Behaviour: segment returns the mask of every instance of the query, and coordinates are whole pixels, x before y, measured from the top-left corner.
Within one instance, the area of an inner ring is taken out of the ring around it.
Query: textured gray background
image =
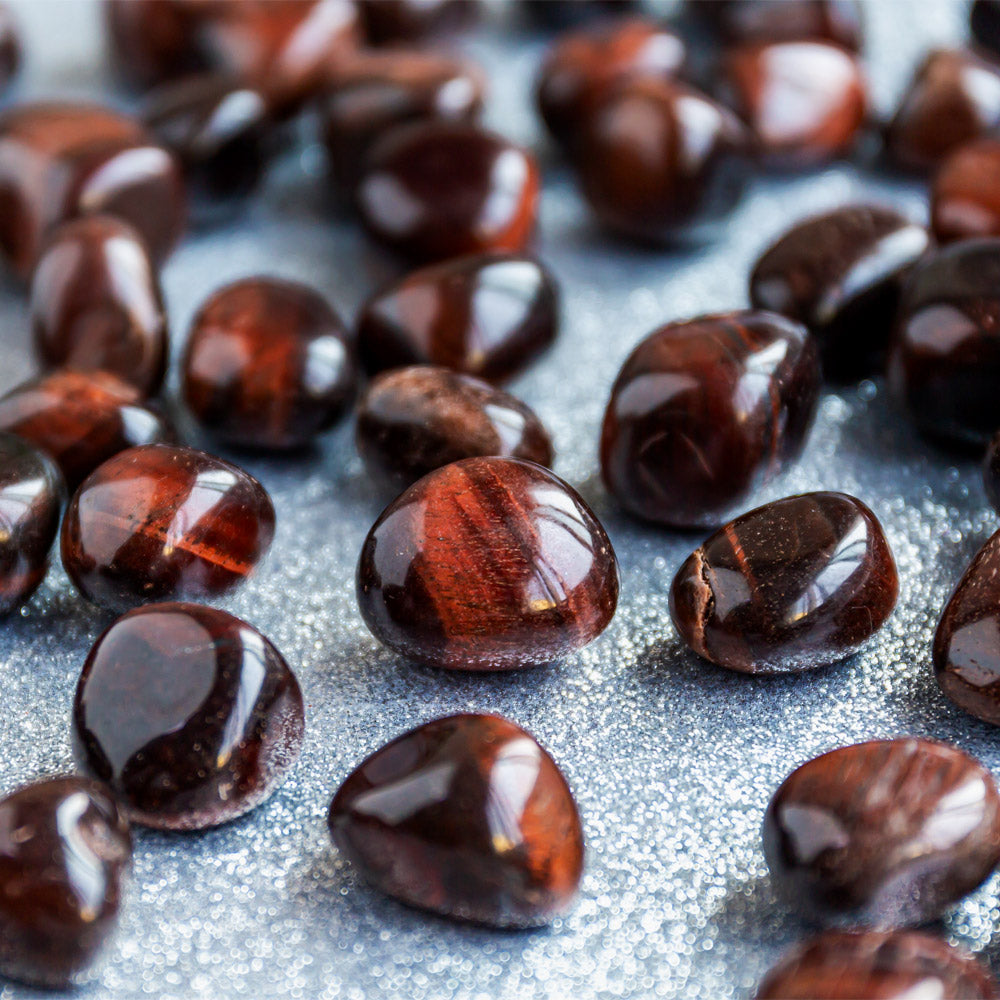
[[[951,707],[933,682],[928,648],[937,615],[960,570],[997,523],[983,501],[977,466],[935,452],[900,422],[877,382],[826,397],[803,461],[769,496],[820,488],[854,492],[882,517],[899,562],[903,584],[899,607],[874,646],[852,661],[811,675],[769,680],[732,675],[698,661],[680,646],[669,621],[666,596],[674,569],[699,539],[650,529],[619,516],[598,482],[595,453],[599,420],[615,371],[634,343],[665,320],[745,305],[747,269],[764,245],[800,215],[855,198],[882,198],[924,216],[919,188],[841,165],[814,174],[757,182],[714,245],[687,252],[637,251],[599,235],[558,167],[548,163],[538,246],[565,289],[559,346],[512,388],[532,405],[555,435],[558,472],[581,490],[607,525],[622,563],[623,593],[617,617],[603,637],[580,654],[550,668],[503,676],[463,676],[414,667],[380,648],[361,624],[354,602],[353,567],[365,533],[380,508],[343,426],[311,457],[269,462],[238,457],[272,492],[280,520],[274,551],[256,578],[226,606],[268,633],[297,672],[307,700],[308,728],[305,750],[288,783],[266,804],[233,825],[200,835],[137,833],[135,867],[121,929],[98,983],[82,993],[92,997],[473,998],[745,997],[777,954],[808,931],[771,896],[758,831],[769,794],[794,766],[822,751],[857,740],[910,733],[949,739],[1000,769],[996,731]],[[565,769],[583,813],[589,854],[579,905],[549,931],[515,934],[468,930],[403,908],[361,887],[329,846],[324,817],[332,792],[356,762],[397,733],[438,715],[465,710],[498,711],[531,729]],[[348,223],[334,217],[324,196],[321,151],[308,143],[279,163],[259,200],[231,225],[190,235],[163,273],[176,347],[201,299],[225,280],[267,271],[315,284],[347,315],[392,266]],[[70,767],[68,706],[89,645],[110,619],[75,595],[58,567],[23,613],[0,626],[0,792]],[[29,63],[18,97],[109,93],[96,6],[86,0],[21,0]],[[867,4],[872,83],[878,109],[890,108],[921,49],[964,37],[965,4],[890,0]],[[487,119],[519,140],[543,147],[528,97],[541,40],[487,27],[467,44],[486,63],[494,86]],[[996,878],[956,910],[944,930],[1000,967]],[[23,288],[0,284],[1,390],[31,371]],[[7,984],[2,997],[31,995]]]

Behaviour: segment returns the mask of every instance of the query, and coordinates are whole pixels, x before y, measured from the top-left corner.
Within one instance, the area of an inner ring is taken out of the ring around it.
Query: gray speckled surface
[[[808,931],[771,896],[758,831],[769,794],[793,766],[837,744],[909,732],[952,740],[1000,771],[996,732],[945,702],[931,676],[929,643],[940,607],[962,568],[997,520],[984,504],[975,462],[956,463],[922,443],[895,416],[879,383],[827,396],[803,460],[769,495],[819,488],[847,490],[868,502],[883,520],[899,562],[903,587],[899,607],[875,644],[852,661],[814,674],[768,680],[732,675],[698,662],[681,647],[668,620],[667,592],[674,569],[699,538],[651,530],[617,514],[598,481],[595,452],[601,411],[618,365],[636,341],[665,320],[744,305],[747,267],[768,241],[799,216],[851,198],[880,197],[923,215],[919,189],[841,165],[812,175],[757,182],[716,243],[684,252],[636,251],[597,234],[560,169],[549,166],[538,248],[564,285],[563,329],[558,347],[512,388],[535,408],[556,437],[557,471],[580,489],[606,523],[622,562],[623,594],[617,618],[605,635],[582,653],[547,669],[505,676],[462,676],[413,667],[380,648],[366,631],[355,608],[353,572],[363,536],[380,508],[342,427],[310,458],[273,462],[240,460],[272,491],[280,520],[275,548],[259,575],[227,607],[268,633],[299,675],[308,706],[307,744],[292,777],[268,803],[231,825],[199,836],[137,833],[135,866],[121,931],[96,982],[82,996],[380,998],[444,1000],[627,997],[745,998],[776,954]],[[584,816],[589,853],[579,906],[549,931],[513,935],[469,930],[401,908],[362,887],[329,846],[324,815],[334,789],[356,762],[390,737],[427,719],[459,710],[500,711],[533,731],[567,772]],[[264,270],[312,282],[348,316],[391,265],[326,206],[319,149],[306,145],[280,162],[259,201],[226,227],[194,233],[169,262],[164,277],[176,342],[201,299],[227,279]],[[59,568],[21,614],[0,626],[0,791],[69,768],[68,710],[77,674],[92,641],[109,620],[73,593]],[[106,93],[97,10],[88,0],[20,0],[31,65],[18,96]],[[922,47],[963,37],[966,9],[962,2],[887,1],[867,4],[873,84],[878,107],[889,108]],[[524,142],[541,143],[527,96],[541,41],[484,29],[468,46],[485,61],[494,85],[488,120]],[[943,930],[1000,965],[996,878],[955,911]],[[24,292],[10,282],[0,286],[1,390],[30,371]],[[30,995],[7,984],[0,997]]]

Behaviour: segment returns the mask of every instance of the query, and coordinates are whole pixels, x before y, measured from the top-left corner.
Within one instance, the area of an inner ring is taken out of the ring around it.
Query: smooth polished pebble
[[[945,160],[935,175],[931,191],[931,223],[934,234],[940,244],[983,237],[1000,236],[1000,141],[984,139],[960,147]]]
[[[687,8],[704,21],[728,44],[751,42],[771,42],[815,39],[833,42],[853,51],[860,49],[863,38],[862,4],[855,0],[710,0],[688,0]]]

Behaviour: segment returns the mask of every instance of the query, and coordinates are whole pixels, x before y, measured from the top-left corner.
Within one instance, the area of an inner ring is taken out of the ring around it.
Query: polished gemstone
[[[711,26],[726,43],[768,42],[816,39],[833,42],[852,50],[859,50],[862,39],[862,12],[859,0],[711,0],[689,0],[688,7]]]
[[[132,846],[128,826],[107,789],[93,780],[76,777],[60,777],[26,785],[0,801],[0,975],[36,986],[59,990],[76,984],[88,970],[117,925],[124,878],[131,864]]]
[[[803,326],[774,314],[754,310],[709,316],[663,326],[644,339],[628,357],[615,382],[604,418],[601,440],[601,463],[605,485],[627,511],[643,518],[674,527],[715,527],[746,505],[754,492],[800,454],[815,412],[820,388],[820,371],[815,342]]]
[[[1,3],[0,8],[0,91],[6,89],[19,71],[22,63],[22,49],[18,27],[10,8],[6,3]]]
[[[687,558],[675,575],[670,594],[670,614],[682,639],[695,653],[722,667],[746,673],[787,673],[824,666],[853,654],[881,628],[895,606],[899,588],[895,562],[881,526],[867,505],[843,493],[817,492],[778,500],[748,512],[718,530]]]
[[[512,722],[498,716],[466,714],[435,720],[401,735],[371,755],[348,776],[332,801],[328,820],[333,842],[370,884],[405,903],[453,918],[493,926],[515,928],[542,924],[568,911],[582,875],[584,850],[580,818],[568,784],[555,762],[530,734]]]
[[[993,55],[1000,55],[1000,0],[974,0],[970,10],[970,28],[974,41]]]
[[[411,42],[424,42],[469,26],[477,19],[479,5],[478,0],[356,0],[368,41],[374,45],[389,45]]]
[[[920,998],[952,998],[964,1000],[997,1000],[1000,989],[985,966],[968,953],[928,934],[912,931],[827,931],[788,952],[767,974],[756,995],[757,1000],[916,1000]]]
[[[534,259],[520,255],[478,254],[421,268],[375,293],[362,308],[357,323],[358,352],[369,373],[414,364],[435,364],[491,381],[503,381],[525,368],[550,346],[557,334],[559,298],[554,278]]]
[[[966,753],[949,745],[911,737],[846,746],[807,761],[790,775],[773,796],[764,820],[764,849],[775,887],[797,911],[820,921],[889,928],[931,921],[986,880],[1000,860],[1000,796],[991,773]]]
[[[927,229],[889,207],[854,203],[797,223],[761,255],[750,276],[750,300],[755,307],[776,312],[805,324],[818,339],[824,374],[837,380],[856,378],[881,369],[899,299],[902,279],[931,245]]]
[[[115,621],[94,644],[79,679],[73,709],[73,743],[80,766],[109,785],[132,822],[161,829],[192,830],[227,822],[253,809],[281,784],[299,754],[304,732],[303,699],[296,679],[277,649],[254,627],[226,612],[195,604],[161,603],[134,609]]]
[[[904,284],[898,316],[890,348],[888,371],[889,385],[900,404],[922,431],[944,445],[981,448],[1000,426],[1000,395],[996,390],[1000,380],[1000,238],[960,241],[937,251],[915,267]]]
[[[380,242],[417,261],[432,261],[464,254],[494,250],[516,252],[524,249],[533,234],[540,181],[539,169],[532,155],[503,137],[468,123],[430,120],[395,128],[373,146],[356,191],[361,217],[370,234]]]
[[[96,469],[76,491],[63,522],[61,540],[63,564],[73,582],[90,601],[119,611],[151,601],[175,598],[216,599],[239,586],[265,555],[273,538],[275,517],[270,497],[259,483],[239,467],[203,452],[169,445],[151,445],[122,451]]]
[[[967,50],[957,49],[938,49],[929,53],[917,69],[885,134],[886,151],[896,164],[910,170],[929,171],[937,168],[948,155],[969,141],[995,134],[1000,126],[1000,66]]]
[[[64,489],[62,477],[52,461],[43,453],[22,439],[8,433],[0,433],[0,615],[8,614],[28,599],[44,579],[49,563],[49,553],[58,528]]]
[[[549,131],[564,147],[571,148],[583,132],[585,124],[608,91],[617,83],[631,78],[652,77],[672,79],[682,70],[686,56],[686,47],[679,36],[656,21],[637,17],[599,23],[560,37],[551,48],[542,66],[536,88],[536,99],[541,116]]]
[[[70,489],[75,488],[92,470],[116,453],[134,446],[172,440],[173,431],[160,414],[143,404],[143,394],[132,385],[109,373],[58,370],[17,386],[0,399],[0,430],[16,434],[46,452],[60,468]]]
[[[795,41],[745,43],[726,52],[723,64],[723,87],[726,100],[749,126],[757,156],[767,165],[784,168],[814,167],[848,153],[856,142],[867,113],[867,90],[858,58],[836,44],[812,40]]]
[[[362,616],[374,636],[401,655],[434,666],[460,670],[501,670],[543,665],[588,644],[608,626],[616,608],[619,586],[617,562],[608,536],[586,504],[570,486],[541,466],[511,458],[471,458],[436,470],[414,484],[384,510],[364,541],[357,572],[357,594]]]
[[[368,471],[380,481],[400,490],[437,468],[462,459],[483,456],[500,456],[521,459],[548,466],[554,459],[550,437],[534,412],[520,400],[478,379],[436,366],[413,366],[382,373],[369,385],[361,400],[357,417],[357,446]]]
[[[131,225],[111,216],[89,215],[65,223],[54,231],[39,259],[31,282],[31,317],[36,355],[45,368],[66,367],[81,371],[104,370],[122,378],[148,396],[157,393],[163,380],[168,356],[168,328],[159,278],[142,237]]]
[[[221,441],[244,447],[269,449],[301,447],[340,419],[354,398],[358,373],[345,326],[324,298],[305,284],[276,278],[258,277],[240,280],[215,292],[193,318],[182,363],[183,397],[189,409],[202,426]]]
[[[707,96],[681,83],[654,78],[628,80],[612,88],[589,116],[574,159],[583,192],[597,218],[607,227],[643,241],[662,242],[685,236],[696,238],[707,235],[740,198],[745,184],[746,131],[733,114]]]
[[[961,147],[947,158],[935,175],[931,196],[931,219],[934,235],[940,243],[983,237],[1000,236],[1000,141],[983,139]]]

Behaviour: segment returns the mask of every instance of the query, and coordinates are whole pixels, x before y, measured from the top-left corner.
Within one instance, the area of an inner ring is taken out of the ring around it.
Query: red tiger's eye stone
[[[817,39],[836,43],[850,50],[859,50],[862,39],[861,4],[854,0],[711,0],[689,0],[688,7],[715,30],[726,43],[768,42]]]
[[[133,227],[111,216],[94,215],[67,222],[54,231],[39,260],[31,282],[31,312],[36,354],[46,368],[66,367],[82,371],[104,370],[120,377],[147,395],[155,395],[163,381],[168,355],[167,322],[159,279],[143,239]]]
[[[236,282],[215,292],[196,314],[191,327],[182,364],[184,398],[193,415],[211,434],[228,443],[252,448],[281,449],[302,446],[340,419],[355,395],[357,372],[345,326],[324,299],[305,284],[258,276]]]
[[[946,159],[934,177],[931,195],[931,217],[934,234],[940,243],[983,237],[1000,236],[1000,142],[984,139],[961,147]]]
[[[162,603],[135,609],[117,620],[97,641],[87,659],[77,687],[73,712],[73,741],[80,766],[110,785],[132,821],[160,829],[192,830],[227,822],[253,809],[281,784],[300,752],[304,729],[303,699],[295,677],[276,648],[253,627],[226,612],[194,604]]]
[[[418,42],[465,28],[478,17],[478,0],[357,0],[367,39],[372,45],[379,45]]]
[[[429,722],[398,737],[371,755],[348,776],[332,801],[328,821],[334,843],[370,884],[405,903],[456,919],[501,927],[525,927],[545,923],[569,910],[583,870],[583,835],[577,808],[565,779],[555,762],[528,732],[504,718],[488,715],[458,715]]]
[[[214,599],[238,587],[266,554],[274,534],[274,509],[267,492],[253,477],[235,465],[199,451],[167,445],[152,445],[123,451],[97,468],[76,491],[62,524],[61,543],[63,564],[73,582],[88,600],[119,611],[147,602],[172,598]]]
[[[676,527],[717,526],[742,507],[754,491],[800,454],[816,409],[821,384],[816,344],[804,327],[769,312],[745,311],[668,324],[653,332],[635,348],[618,374],[605,415],[601,440],[601,466],[607,488],[627,511],[649,520]]]
[[[79,982],[116,927],[122,895],[122,883],[131,863],[132,847],[128,825],[107,789],[93,780],[76,777],[62,777],[33,783],[0,800],[0,975],[49,989],[63,989]]]
[[[433,261],[469,253],[523,250],[533,234],[541,174],[532,155],[503,137],[468,123],[424,120],[394,129],[377,143],[368,157],[356,194],[363,223],[376,240],[416,261]]]
[[[615,611],[619,587],[617,561],[609,539],[594,515],[572,488],[543,467],[518,460],[492,457],[467,459],[436,470],[413,485],[384,510],[364,541],[357,572],[357,593],[362,616],[374,636],[398,653],[433,666],[463,670],[494,670],[520,668],[548,663],[591,642],[607,627]]]
[[[974,759],[953,746],[914,738],[866,742],[834,750],[805,763],[786,779],[772,799],[764,819],[764,850],[776,888],[799,911],[814,919],[888,928],[931,921],[985,880],[1000,861],[1000,796],[991,773]]]

